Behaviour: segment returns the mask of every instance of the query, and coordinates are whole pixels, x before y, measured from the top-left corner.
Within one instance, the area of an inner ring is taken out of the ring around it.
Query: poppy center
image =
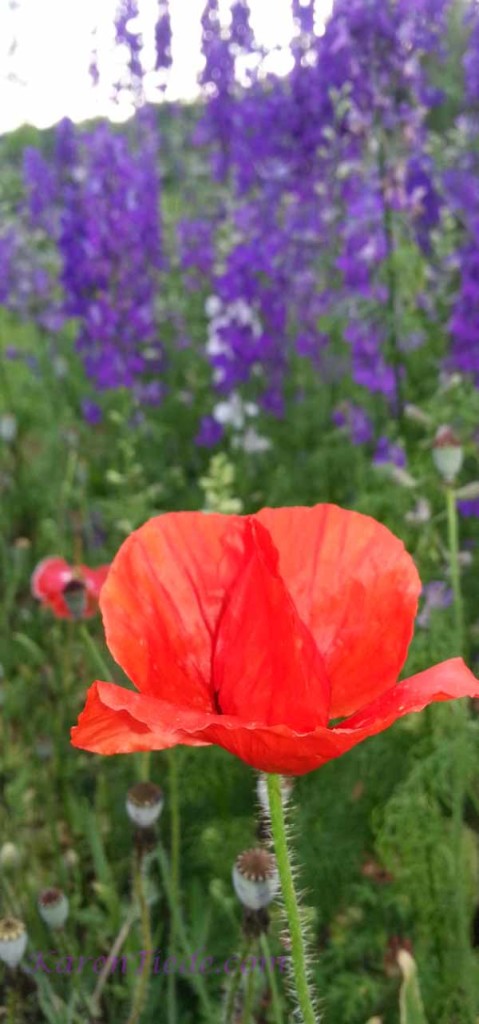
[[[219,699],[219,695],[217,691],[214,691],[213,696],[213,702],[215,713],[222,716],[223,712],[220,703]]]

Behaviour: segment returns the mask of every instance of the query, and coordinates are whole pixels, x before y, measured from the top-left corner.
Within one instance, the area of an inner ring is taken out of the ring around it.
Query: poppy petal
[[[52,596],[61,592],[63,588],[71,579],[73,575],[72,569],[63,558],[56,556],[52,556],[44,559],[36,566],[31,578],[31,591],[33,596],[40,600],[46,600]]]
[[[398,718],[409,713],[420,711],[431,702],[479,696],[479,682],[458,657],[445,662],[403,681],[336,728],[330,729],[321,726],[308,734],[301,734],[284,725],[267,726],[252,722],[245,722],[233,716],[210,714],[168,704],[109,683],[97,682],[89,689],[86,706],[72,732],[72,745],[103,754],[112,754],[154,749],[164,749],[179,743],[196,746],[215,743],[258,770],[295,775],[307,773],[342,755],[367,738],[387,729]]]
[[[244,721],[255,721],[267,725],[286,723],[299,732],[310,731],[320,724],[327,725],[329,715],[330,687],[322,660],[310,632],[300,619],[289,594],[277,570],[278,555],[266,530],[257,522],[250,520],[247,525],[247,547],[249,557],[231,590],[219,623],[213,662],[213,680],[221,711],[227,715],[237,716]]]
[[[73,746],[105,755],[168,748],[185,741],[183,731],[177,727],[181,717],[181,724],[197,730],[205,725],[205,714],[185,710],[183,718],[180,714],[180,709],[111,683],[97,681],[89,688],[85,706],[78,719],[78,724],[71,729],[71,741]],[[207,741],[193,736],[186,738],[189,745],[206,745]]]
[[[114,658],[137,687],[143,692],[171,702],[205,710],[213,710],[213,693],[211,681],[211,664],[215,632],[225,597],[245,558],[244,538],[247,521],[242,517],[190,512],[165,514],[149,521],[126,540],[113,562],[102,590],[100,600],[108,646]]]
[[[331,685],[331,718],[353,713],[393,685],[404,663],[411,638],[421,584],[415,565],[401,541],[382,525],[368,516],[326,504],[308,508],[302,507],[263,509],[255,516],[267,529],[279,554],[279,570],[292,597],[300,617],[311,632],[322,655]]]
[[[460,658],[453,658],[401,682],[336,728],[330,729],[319,727],[311,733],[301,735],[284,726],[265,727],[261,725],[248,724],[220,716],[195,735],[223,747],[256,769],[283,774],[299,775],[309,772],[342,755],[364,740],[387,729],[399,718],[410,713],[419,712],[432,702],[479,696],[479,683]]]
[[[90,593],[98,600],[100,592],[106,580],[110,566],[108,565],[103,565],[95,568],[91,568],[87,566],[81,565],[79,568],[79,573],[82,579],[85,583]]]
[[[333,731],[339,733],[353,731],[373,735],[388,728],[396,719],[410,713],[422,711],[430,703],[462,698],[479,696],[479,681],[467,667],[462,659],[457,657],[449,659],[411,677],[404,679],[352,716],[346,719]]]

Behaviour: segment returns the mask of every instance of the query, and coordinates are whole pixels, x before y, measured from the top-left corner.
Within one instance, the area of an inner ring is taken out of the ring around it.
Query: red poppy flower
[[[92,569],[82,565],[73,567],[60,557],[52,556],[41,561],[34,570],[31,580],[31,589],[33,596],[49,607],[59,618],[79,619],[91,617],[98,611],[98,603],[100,592],[109,570],[108,564]]]
[[[104,754],[168,748],[176,744],[218,744],[259,770],[294,775],[313,770],[391,725],[400,716],[422,709],[432,701],[479,695],[479,683],[458,657],[396,684],[406,657],[421,585],[414,563],[400,541],[383,526],[367,516],[326,504],[310,508],[266,509],[247,517],[191,512],[167,514],[151,520],[127,539],[114,560],[100,599],[109,650],[140,692],[103,682],[94,682],[72,738],[74,746]]]

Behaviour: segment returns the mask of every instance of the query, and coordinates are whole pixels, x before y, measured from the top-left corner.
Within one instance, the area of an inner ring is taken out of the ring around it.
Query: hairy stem
[[[168,764],[168,787],[171,830],[170,858],[171,885],[173,897],[176,903],[180,906],[180,853],[181,835],[179,797],[178,749],[172,749],[167,752]],[[177,1016],[175,975],[173,971],[168,977],[168,1016],[169,1024],[176,1024]],[[170,955],[176,955],[177,940],[176,918],[172,917],[170,921]]]
[[[318,1020],[314,1009],[306,967],[306,946],[297,894],[295,889],[288,847],[281,790],[281,777],[271,773],[267,778],[272,834],[289,930],[293,971],[296,991],[302,1021],[306,1024],[317,1024]]]

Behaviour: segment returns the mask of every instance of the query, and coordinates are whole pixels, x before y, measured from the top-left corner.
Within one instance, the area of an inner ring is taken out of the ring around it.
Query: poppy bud
[[[150,782],[139,782],[133,786],[128,790],[126,802],[126,808],[128,815],[133,823],[140,829],[148,829],[156,822],[160,815],[164,804],[164,798],[163,791],[156,785]]]
[[[437,432],[432,447],[432,455],[435,466],[445,483],[449,484],[453,483],[463,463],[463,448],[460,442],[450,427],[445,425],[440,427]]]
[[[279,877],[274,856],[263,848],[256,848],[242,852],[238,857],[233,868],[232,878],[236,894],[243,905],[248,909],[257,911],[267,906],[273,899],[278,889]]]
[[[62,592],[65,603],[71,615],[74,620],[79,620],[83,618],[85,614],[87,606],[87,593],[85,584],[80,579],[71,579],[64,587]]]
[[[12,917],[6,917],[0,920],[0,959],[10,967],[15,968],[20,962],[24,954],[27,943],[27,934],[25,926],[19,919]]]
[[[60,889],[52,887],[41,892],[38,898],[38,908],[40,915],[45,923],[52,929],[62,928],[67,919],[69,911],[69,903],[67,897]]]

